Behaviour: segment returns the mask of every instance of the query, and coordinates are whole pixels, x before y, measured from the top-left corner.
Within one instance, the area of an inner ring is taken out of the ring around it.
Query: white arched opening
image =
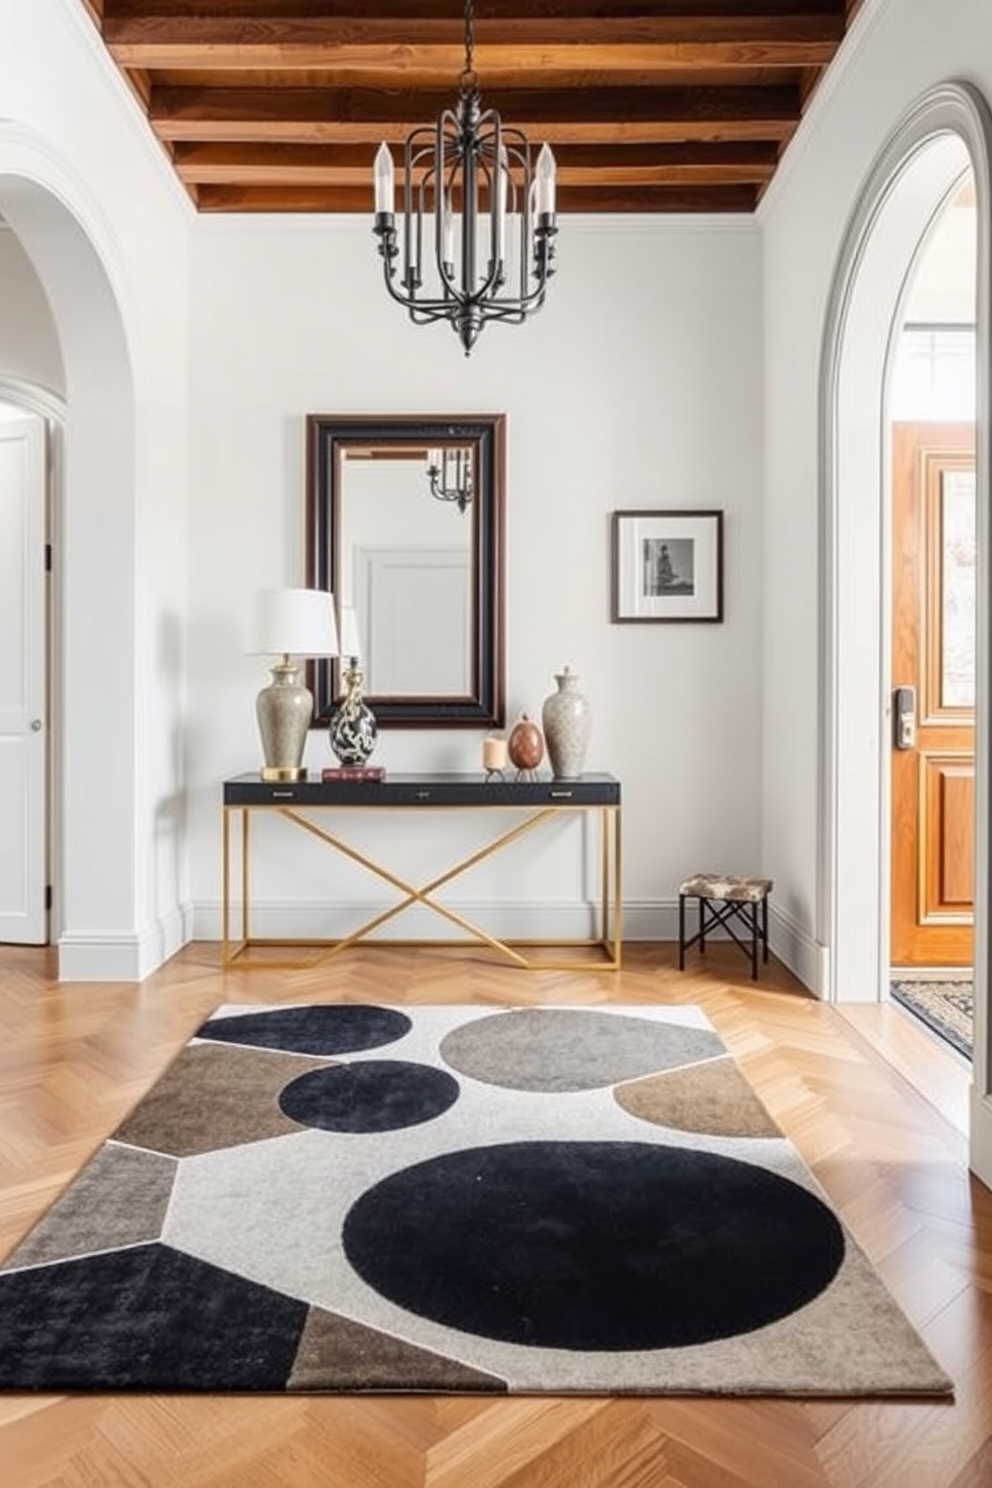
[[[882,701],[885,680],[882,564],[883,560],[886,380],[893,336],[917,254],[949,194],[969,167],[974,177],[977,205],[976,469],[979,597],[976,690],[976,794],[975,1045],[971,1148],[973,1169],[992,1184],[992,1102],[989,1098],[988,951],[992,795],[989,790],[990,678],[990,420],[990,249],[988,224],[992,201],[992,115],[980,94],[968,84],[950,83],[929,91],[909,112],[885,144],[865,184],[845,233],[827,310],[820,384],[820,697],[822,750],[819,781],[818,939],[829,948],[826,995],[835,1001],[875,999],[880,993],[887,940],[888,858],[883,752],[888,746],[888,717]]]
[[[58,535],[55,656],[59,659],[54,679],[58,736],[55,741],[54,829],[60,977],[76,981],[92,966],[92,952],[105,941],[116,949],[134,934],[136,870],[135,791],[135,525],[134,520],[135,400],[120,283],[111,279],[112,246],[98,243],[103,226],[72,181],[46,151],[35,147],[22,130],[0,124],[0,210],[19,240],[45,290],[58,335],[65,376],[65,402],[46,393],[28,397],[13,368],[5,374],[5,396],[61,421],[60,460],[54,496]],[[92,872],[95,845],[100,845],[101,872]],[[136,974],[122,963],[122,975]]]

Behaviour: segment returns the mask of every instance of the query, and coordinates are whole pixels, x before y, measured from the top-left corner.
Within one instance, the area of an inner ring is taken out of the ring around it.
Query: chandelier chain
[[[465,60],[461,80],[462,92],[474,89],[477,84],[477,75],[474,68],[474,0],[466,0],[465,9]]]

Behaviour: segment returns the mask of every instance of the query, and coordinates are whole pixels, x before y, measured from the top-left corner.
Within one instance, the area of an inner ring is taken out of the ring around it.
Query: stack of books
[[[364,765],[345,765],[347,766],[330,767],[323,769],[321,773],[321,782],[347,781],[360,782],[378,782],[385,779],[385,767]]]

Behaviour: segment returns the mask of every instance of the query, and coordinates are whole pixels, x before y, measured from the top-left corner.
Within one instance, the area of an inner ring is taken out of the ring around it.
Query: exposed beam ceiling
[[[484,102],[538,144],[549,141],[559,161],[559,212],[751,212],[765,189],[814,89],[834,56],[860,0],[482,0],[476,2],[474,63]],[[146,113],[152,128],[197,207],[204,212],[371,213],[371,166],[380,140],[400,147],[407,133],[453,105],[464,60],[463,0],[131,0],[82,0]]]

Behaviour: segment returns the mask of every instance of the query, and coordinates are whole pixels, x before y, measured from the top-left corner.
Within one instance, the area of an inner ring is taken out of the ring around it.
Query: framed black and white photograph
[[[635,510],[613,512],[612,620],[616,622],[719,622],[723,620],[722,535],[723,511]]]

